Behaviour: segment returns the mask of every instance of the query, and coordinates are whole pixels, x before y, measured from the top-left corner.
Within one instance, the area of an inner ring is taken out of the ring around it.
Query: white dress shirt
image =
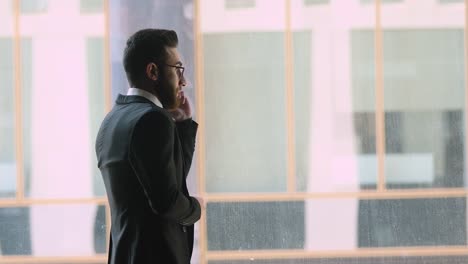
[[[157,97],[149,92],[146,91],[141,89],[135,88],[129,88],[127,94],[127,95],[132,96],[141,96],[149,100],[161,108],[163,108],[162,104],[161,103]]]

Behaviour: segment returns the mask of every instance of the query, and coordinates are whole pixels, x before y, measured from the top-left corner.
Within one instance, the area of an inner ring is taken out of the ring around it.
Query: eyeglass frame
[[[178,70],[177,72],[179,76],[179,78],[185,77],[184,76],[185,67],[177,65],[172,65],[165,63],[163,64],[166,66],[167,66],[175,68]]]

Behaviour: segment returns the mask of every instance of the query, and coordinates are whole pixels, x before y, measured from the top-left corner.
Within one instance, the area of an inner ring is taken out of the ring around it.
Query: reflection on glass
[[[373,14],[374,10],[362,7],[358,2],[348,1],[341,3],[328,3],[304,8],[303,1],[291,1],[291,22],[293,30],[293,64],[295,144],[297,191],[318,192],[352,191],[375,188],[377,169],[375,141],[375,68],[371,48],[374,44],[374,40],[357,28],[373,28],[374,19]]]
[[[104,206],[67,204],[68,205],[37,205],[30,207],[4,208],[0,208],[0,255],[22,255],[45,256],[92,256],[96,254],[106,252],[106,219]]]
[[[352,64],[353,107],[355,111],[353,115],[353,123],[354,129],[357,139],[355,144],[357,153],[359,153],[358,158],[359,178],[361,189],[375,189],[377,180],[377,165],[376,142],[375,95],[375,63],[373,49],[374,43],[373,34],[373,30],[364,30],[356,29],[351,32]]]
[[[392,188],[463,187],[465,174],[464,165],[465,157],[464,114],[465,108],[464,103],[465,93],[463,29],[405,29],[403,24],[401,29],[391,29],[385,30],[383,35],[385,104],[386,118],[385,124],[387,133],[385,167],[387,187]],[[433,12],[422,9],[422,14]],[[429,22],[434,19],[425,14]]]
[[[440,246],[466,246],[466,198],[460,198],[364,200],[350,198],[330,199],[314,199],[303,201],[279,202],[247,202],[209,203],[207,207],[207,228],[208,250],[214,251],[223,250],[298,249],[303,249],[313,251],[334,251],[338,250],[351,251],[361,248],[391,247]],[[308,210],[313,207],[313,211]]]
[[[366,257],[362,258],[358,257],[344,258],[339,258],[335,257],[331,258],[315,258],[303,259],[299,258],[274,260],[270,259],[255,259],[254,263],[259,264],[333,264],[363,264],[390,263],[394,264],[401,263],[426,264],[453,263],[464,263],[466,260],[466,256],[399,256],[395,257]],[[249,259],[250,260],[230,260],[212,261],[208,261],[208,264],[251,264],[253,260]]]

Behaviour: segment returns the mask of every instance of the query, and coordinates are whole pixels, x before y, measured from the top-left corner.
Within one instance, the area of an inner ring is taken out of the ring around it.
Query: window
[[[464,155],[463,118],[464,106],[463,62],[459,54],[463,53],[462,40],[463,34],[462,30],[444,30],[392,30],[384,31],[384,77],[386,117],[386,143],[387,147],[386,166],[387,183],[389,188],[395,188],[460,187],[464,186]],[[367,78],[370,84],[376,82],[372,74],[367,77],[356,71],[353,75],[356,87],[364,87],[361,83],[362,78]],[[374,39],[371,31],[363,32],[352,32],[355,39]],[[363,55],[356,52],[356,56],[353,60],[360,58],[371,65],[375,59],[373,53],[365,53],[371,56],[365,59]],[[369,100],[367,104],[374,104],[373,100]],[[366,149],[365,145],[361,143],[361,148]],[[364,101],[356,103],[362,105]],[[365,93],[362,89],[359,93]]]
[[[337,5],[328,0],[290,0],[290,14],[285,14],[286,0],[203,0],[192,18],[192,1],[110,1],[110,11],[103,0],[76,0],[73,5],[56,1],[22,1],[19,34],[15,33],[12,0],[0,2],[0,29],[0,251],[2,263],[18,262],[17,255],[26,262],[106,263],[110,219],[103,183],[95,164],[94,141],[100,122],[108,109],[110,97],[107,77],[111,77],[114,96],[128,87],[122,67],[122,49],[126,39],[137,28],[158,26],[176,29],[179,36],[179,50],[187,67],[189,84],[186,88],[194,101],[195,119],[200,125],[196,157],[192,165],[189,188],[199,190],[207,202],[206,221],[198,224],[192,263],[207,264],[257,263],[266,264],[284,264],[465,263],[467,251],[466,111],[465,3],[461,0],[381,0],[381,28],[376,25],[375,0],[336,1]],[[106,47],[105,21],[98,21],[101,16],[89,15],[105,11],[110,13],[111,47]],[[63,31],[53,23],[58,15],[71,19],[63,22],[77,26]],[[113,71],[111,75],[104,55],[110,51]],[[64,74],[64,65],[73,65],[73,74]],[[18,76],[20,80],[20,98],[15,97]],[[15,198],[23,190],[27,204]],[[24,186],[17,186],[17,176],[24,177]],[[200,23],[196,33],[192,23]],[[37,27],[42,22],[51,27]],[[21,57],[14,56],[18,47]]]

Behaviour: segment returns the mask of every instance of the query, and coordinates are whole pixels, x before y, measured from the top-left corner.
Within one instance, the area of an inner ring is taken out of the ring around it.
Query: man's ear
[[[158,73],[159,74],[157,65],[154,63],[148,63],[146,67],[146,74],[148,78],[154,81],[156,81],[159,77]]]

